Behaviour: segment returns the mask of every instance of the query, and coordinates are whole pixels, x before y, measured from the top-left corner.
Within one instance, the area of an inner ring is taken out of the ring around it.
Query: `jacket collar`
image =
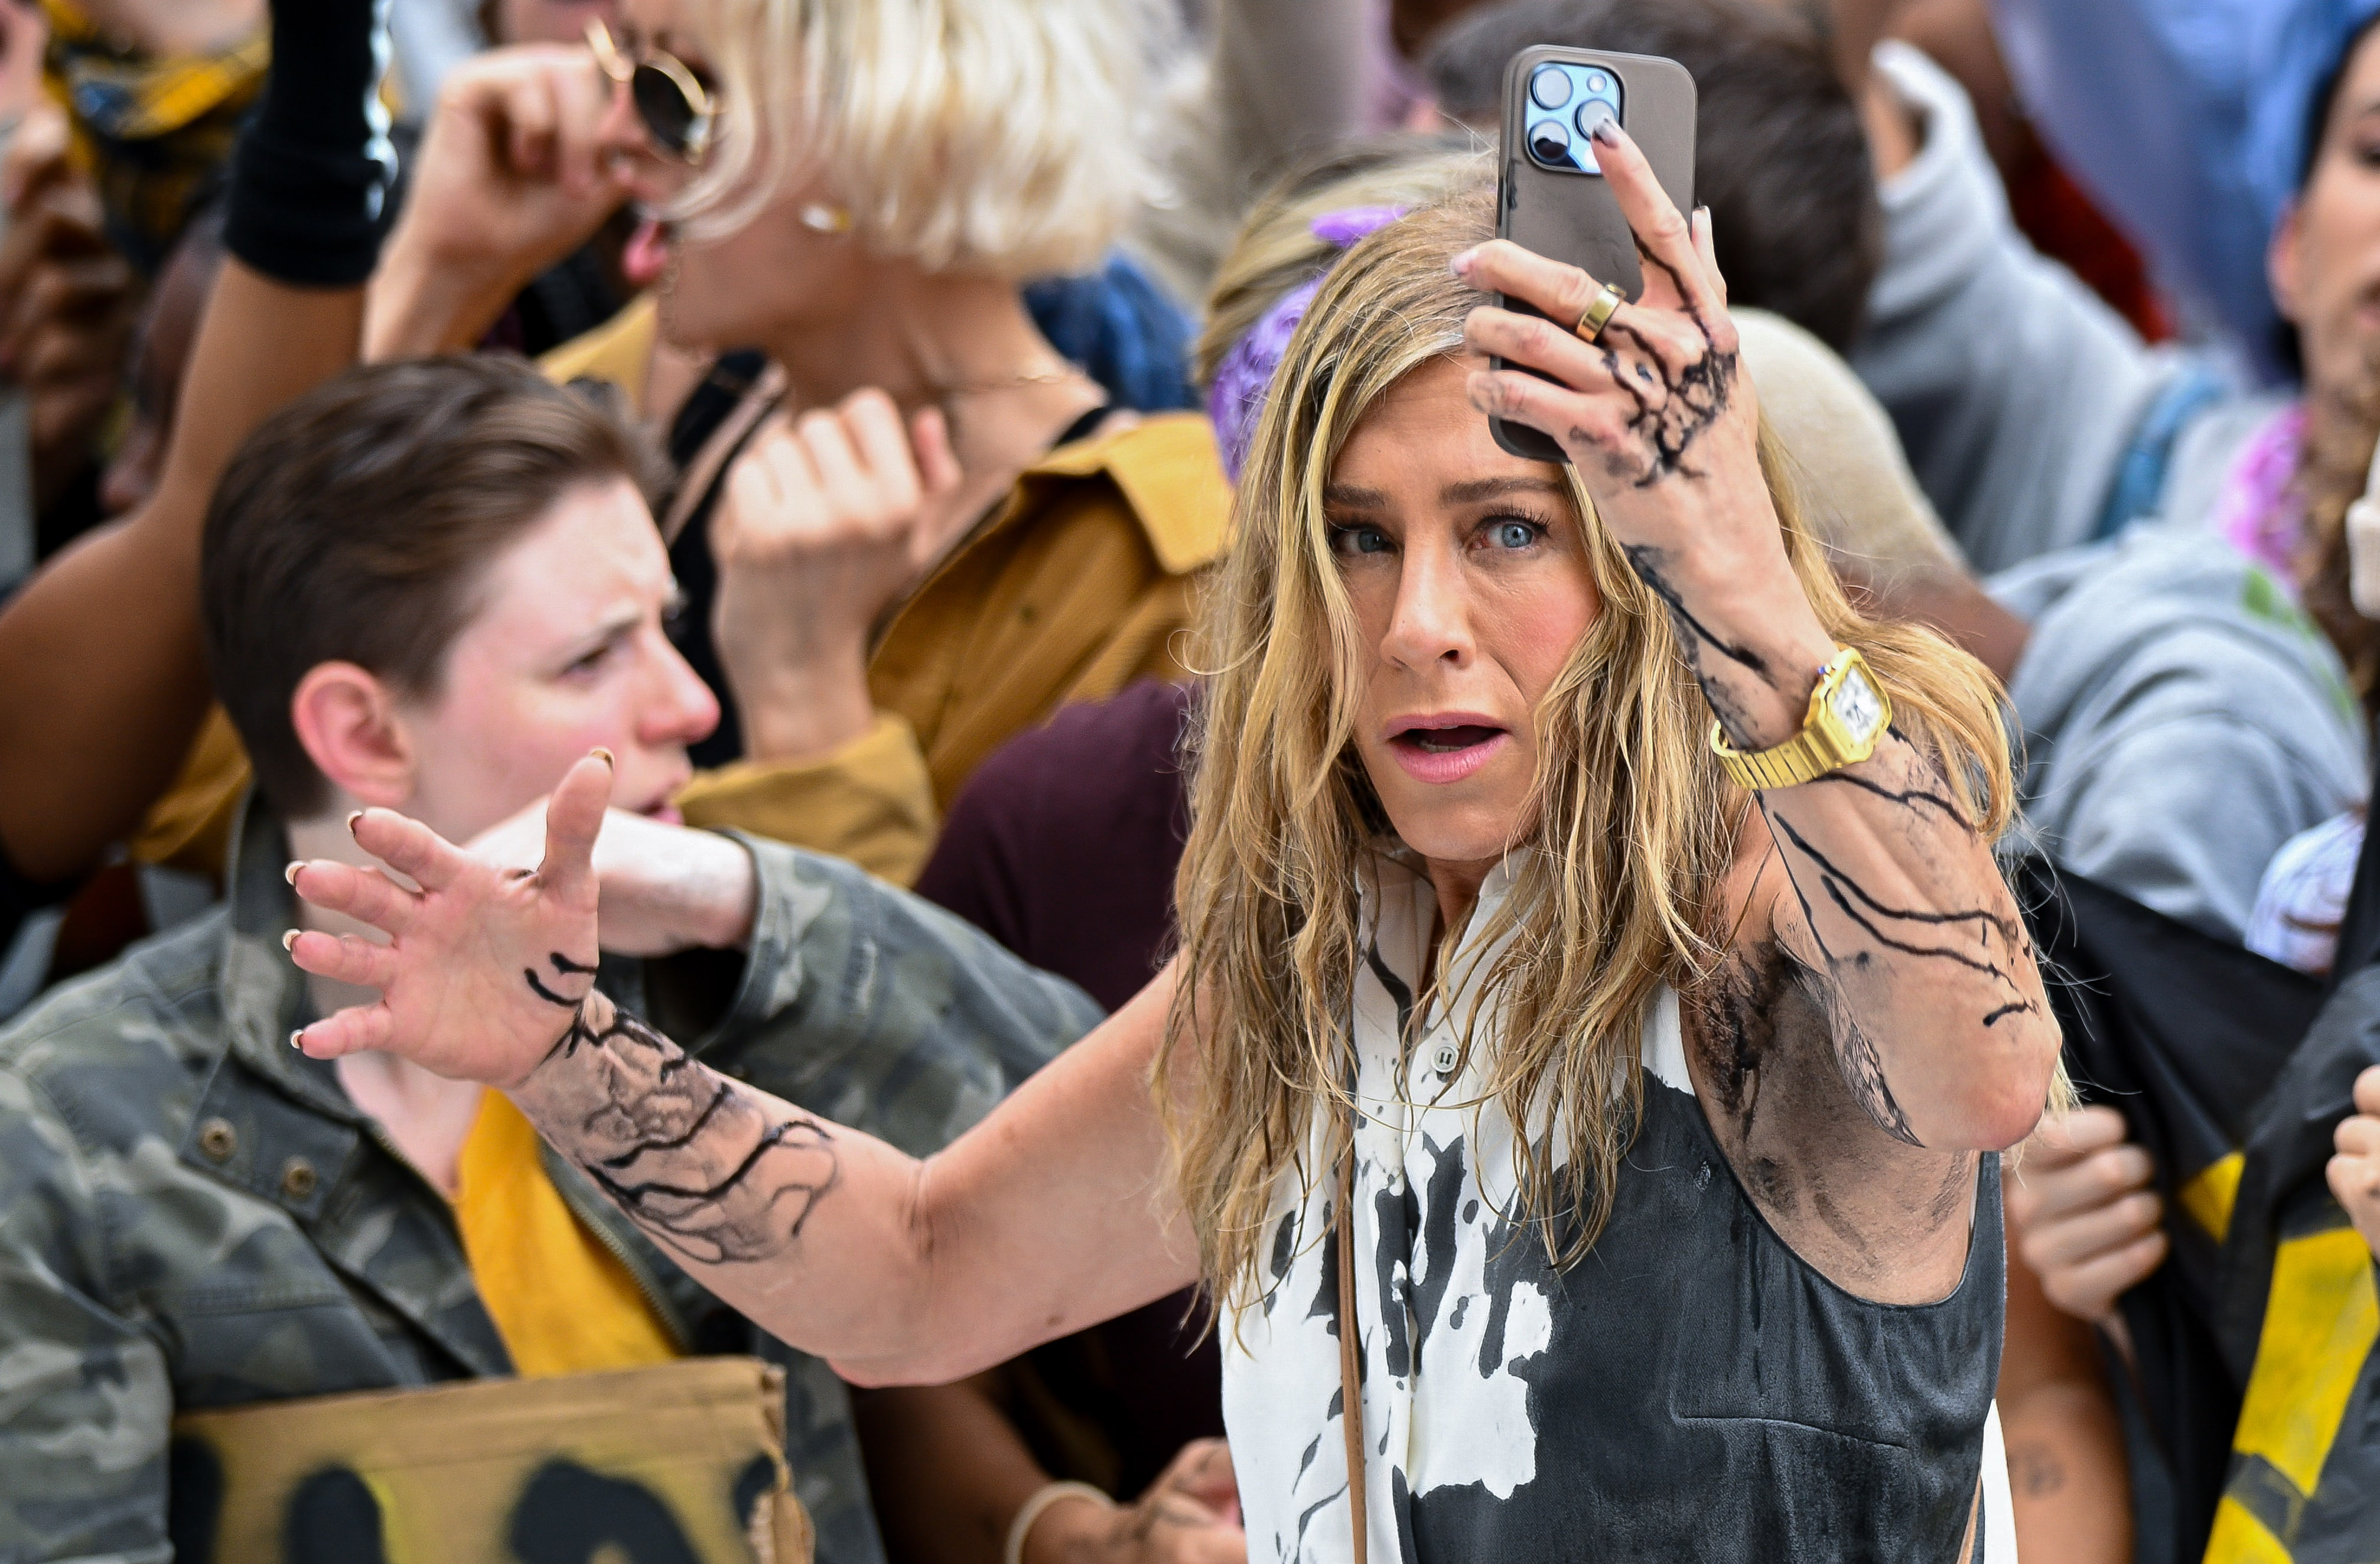
[[[308,1058],[289,1046],[290,1032],[311,1017],[305,980],[282,948],[280,935],[294,921],[295,898],[283,875],[288,857],[287,833],[253,791],[241,811],[227,860],[225,948],[218,979],[227,1045],[203,1091],[180,1152],[182,1161],[285,1211],[330,1265],[413,1325],[470,1373],[490,1376],[513,1372],[509,1355],[476,1291],[451,1214],[443,1200],[388,1146],[375,1123],[347,1098],[330,1063]]]

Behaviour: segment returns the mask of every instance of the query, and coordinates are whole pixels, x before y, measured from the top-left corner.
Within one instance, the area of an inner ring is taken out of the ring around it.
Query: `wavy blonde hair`
[[[1210,671],[1193,786],[1194,826],[1176,885],[1182,939],[1179,986],[1157,1068],[1157,1096],[1208,1279],[1225,1301],[1245,1301],[1257,1284],[1260,1232],[1285,1176],[1309,1189],[1344,1152],[1352,1050],[1347,1020],[1360,955],[1357,886],[1388,825],[1351,741],[1362,682],[1369,662],[1330,545],[1322,495],[1336,457],[1370,409],[1417,367],[1461,353],[1463,316],[1484,299],[1450,275],[1451,255],[1492,235],[1493,198],[1474,193],[1405,218],[1356,244],[1330,275],[1288,348],[1238,490],[1236,539],[1208,601],[1202,664]],[[1514,1122],[1521,1217],[1537,1223],[1556,1264],[1572,1264],[1600,1232],[1642,1101],[1635,1056],[1646,1006],[1663,982],[1691,997],[1719,967],[1718,893],[1751,800],[1725,777],[1707,744],[1711,712],[1679,653],[1663,606],[1633,572],[1572,471],[1569,481],[1603,608],[1536,713],[1541,742],[1535,810],[1513,847],[1531,847],[1496,923],[1471,938],[1511,937],[1476,988],[1493,1008],[1488,1089]],[[1764,433],[1761,455],[1792,568],[1828,632],[1864,654],[1893,698],[1898,730],[1941,759],[1949,788],[1980,830],[1998,835],[2013,809],[1998,686],[1983,666],[1922,628],[1867,621],[1849,604],[1800,517],[1781,455]],[[1333,1112],[1327,1167],[1305,1166],[1314,1114]]]
[[[1083,270],[1096,263],[1153,186],[1141,149],[1148,142],[1149,61],[1171,32],[1167,13],[1151,0],[692,0],[687,22],[711,52],[722,106],[714,148],[677,210],[697,232],[715,238],[747,222],[788,182],[822,170],[836,200],[848,204],[855,235],[875,253],[915,259],[931,271],[975,271],[1014,279]]]

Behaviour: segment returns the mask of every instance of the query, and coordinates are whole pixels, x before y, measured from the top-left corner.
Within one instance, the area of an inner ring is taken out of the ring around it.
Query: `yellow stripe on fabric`
[[[2235,1451],[2265,1457],[2303,1494],[2313,1494],[2347,1406],[2380,1330],[2380,1296],[2375,1295],[2371,1251],[2354,1228],[2341,1228],[2281,1241],[2277,1247],[2262,1333],[2233,1442]]]
[[[2248,1509],[2228,1496],[2220,1500],[2202,1564],[2293,1564],[2290,1553]]]
[[[2225,1240],[2244,1167],[2244,1153],[2236,1151],[2208,1166],[2177,1191],[2177,1198],[2187,1213],[2219,1242]]]
[[[534,1126],[502,1094],[489,1091],[462,1151],[455,1214],[478,1289],[521,1375],[534,1377],[640,1366],[671,1361],[677,1355],[672,1337],[622,1263],[577,1220],[545,1171]]]

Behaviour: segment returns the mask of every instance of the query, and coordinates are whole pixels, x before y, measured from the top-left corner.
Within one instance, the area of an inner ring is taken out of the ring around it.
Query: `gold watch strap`
[[[1709,743],[1729,776],[1742,787],[1755,790],[1781,788],[1807,782],[1869,758],[1890,721],[1890,704],[1856,649],[1841,649],[1821,670],[1800,731],[1778,745],[1755,752],[1738,750],[1728,741],[1722,725],[1714,720]],[[1845,677],[1856,667],[1874,690],[1883,713],[1874,730],[1862,741],[1843,733],[1826,703]]]

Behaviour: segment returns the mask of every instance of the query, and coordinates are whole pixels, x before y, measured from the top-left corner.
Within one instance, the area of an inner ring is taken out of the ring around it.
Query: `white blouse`
[[[1409,1054],[1399,1020],[1423,971],[1436,910],[1435,890],[1412,866],[1383,858],[1378,882],[1364,888],[1364,934],[1380,959],[1359,972],[1352,1003],[1356,1047],[1355,1301],[1364,1366],[1362,1399],[1369,1559],[1392,1564],[1401,1558],[1397,1497],[1476,1484],[1500,1501],[1539,1476],[1526,1382],[1514,1371],[1550,1344],[1552,1302],[1545,1290],[1500,1266],[1501,1290],[1488,1283],[1490,1255],[1513,1237],[1498,1214],[1517,1208],[1511,1120],[1483,1095],[1493,1029],[1483,1020],[1471,1058],[1460,1060],[1461,1021],[1497,950],[1466,945],[1450,963],[1451,1004],[1436,1006]],[[1254,1564],[1337,1564],[1352,1560],[1335,1277],[1330,1223],[1337,1179],[1327,1175],[1310,1190],[1286,1177],[1269,1218],[1263,1293],[1220,1320],[1225,1417]],[[2016,1558],[2008,1477],[1995,1404],[1984,1435],[1986,1564],[2012,1564]],[[1662,1082],[1692,1094],[1675,993],[1661,988],[1643,1024],[1642,1065]],[[1410,1229],[1427,1296],[1408,1306],[1411,1273],[1400,1260],[1385,1282],[1374,1256],[1384,1204]],[[1508,863],[1487,878],[1470,927],[1484,931],[1512,886]],[[1323,1167],[1330,1130],[1319,1116],[1309,1132],[1306,1167]]]

